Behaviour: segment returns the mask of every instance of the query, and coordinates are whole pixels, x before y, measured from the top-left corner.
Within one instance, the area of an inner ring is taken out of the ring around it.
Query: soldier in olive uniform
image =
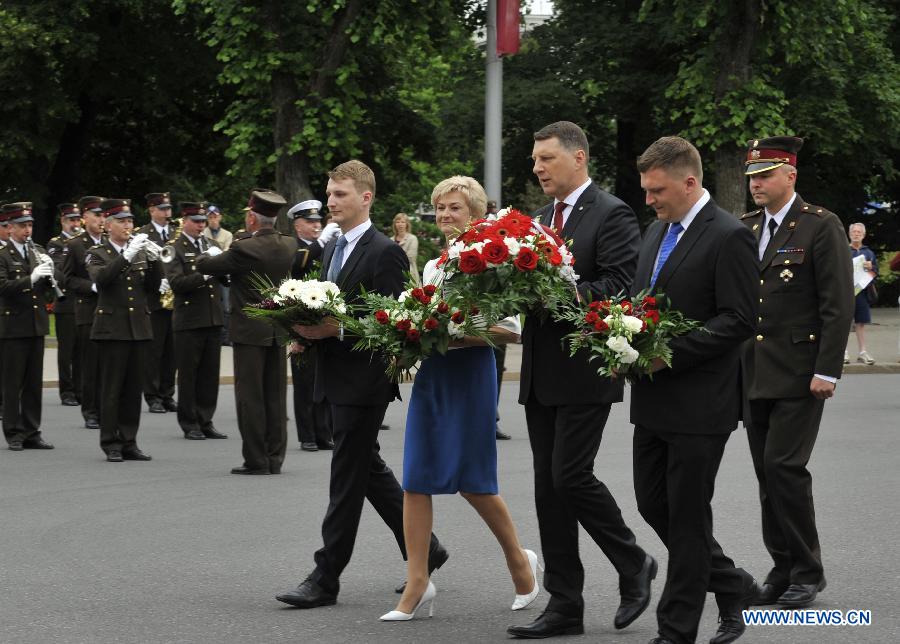
[[[147,354],[145,361],[144,397],[151,413],[163,413],[178,410],[174,399],[175,387],[175,364],[174,341],[172,322],[173,311],[162,307],[159,292],[150,297],[151,322],[153,331],[153,341],[147,345]],[[159,246],[163,246],[174,237],[175,229],[171,224],[172,204],[169,192],[145,194],[151,222],[140,228],[137,232],[146,234],[150,240]]]
[[[57,301],[53,308],[57,341],[57,361],[60,399],[64,406],[79,406],[80,388],[80,370],[79,351],[74,310],[75,297],[68,297],[68,292],[66,297]],[[59,235],[50,239],[47,245],[47,252],[53,259],[57,271],[62,274],[66,250],[66,242],[80,233],[81,213],[76,203],[64,203],[58,205],[60,219],[61,231]]]
[[[44,338],[49,332],[49,319],[46,306],[52,300],[53,290],[51,282],[54,272],[52,263],[41,262],[36,255],[44,251],[30,242],[33,223],[31,202],[18,202],[0,207],[0,219],[8,223],[10,230],[9,242],[0,250],[0,336],[3,340],[3,381],[5,408],[2,422],[3,432],[11,451],[27,449],[53,449],[52,445],[42,439],[40,429],[41,417]]]
[[[852,271],[846,238],[839,217],[821,207],[808,204],[795,192],[797,157],[803,139],[782,136],[750,141],[746,165],[750,191],[759,210],[743,215],[742,220],[757,236],[760,280],[758,330],[744,347],[742,361],[745,402],[744,419],[760,491],[764,543],[774,561],[757,605],[776,604],[791,608],[808,604],[826,587],[813,506],[811,476],[807,467],[817,436],[825,401],[834,395],[836,383],[842,374],[844,345],[853,310]]]
[[[245,225],[251,236],[240,238],[236,235],[230,249],[215,257],[205,254],[196,261],[197,270],[210,275],[231,276],[231,339],[233,343],[235,386],[238,425],[242,439],[243,465],[232,469],[233,474],[280,474],[286,448],[286,366],[279,336],[273,326],[263,321],[248,318],[243,311],[244,306],[261,301],[261,295],[253,285],[253,274],[266,278],[277,284],[290,275],[297,251],[297,241],[274,230],[277,214],[287,204],[281,195],[267,190],[253,190],[246,210]]]
[[[88,271],[98,290],[98,302],[90,337],[99,345],[101,377],[100,382],[100,445],[110,462],[129,460],[148,461],[152,458],[138,448],[136,441],[140,418],[144,355],[152,337],[152,330],[148,305],[150,298],[158,293],[162,275],[160,264],[140,240],[128,241],[134,225],[128,199],[106,199],[101,203],[108,237],[103,243],[90,249],[86,257]]]
[[[0,251],[7,245],[9,237],[9,225],[7,221],[0,216]],[[3,383],[3,370],[0,368],[0,420],[2,420],[3,414],[3,396],[2,392],[3,388],[2,381]],[[0,335],[0,356],[3,356],[3,344],[2,335]]]
[[[97,345],[90,338],[97,301],[97,290],[88,273],[85,260],[87,251],[92,247],[101,244],[104,238],[103,229],[103,217],[101,208],[102,196],[84,196],[78,202],[84,224],[84,232],[66,241],[63,263],[63,283],[69,298],[73,300],[76,335],[79,355],[77,361],[80,372],[80,392],[81,412],[87,429],[99,429],[99,358]]]
[[[181,236],[167,244],[173,253],[173,259],[164,265],[166,278],[174,294],[173,328],[176,357],[178,396],[178,422],[186,439],[195,440],[228,438],[214,428],[212,419],[216,409],[219,385],[221,342],[221,330],[223,322],[219,281],[197,271],[195,264],[198,258],[210,249],[221,252],[216,244],[203,235],[207,219],[206,203],[182,202],[180,206],[183,225]]]

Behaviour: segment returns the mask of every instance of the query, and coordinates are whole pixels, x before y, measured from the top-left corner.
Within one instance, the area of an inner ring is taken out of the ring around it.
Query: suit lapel
[[[574,237],[575,231],[584,217],[586,211],[596,201],[597,189],[592,181],[589,186],[584,190],[579,198],[573,206],[568,218],[565,223],[560,236],[566,239],[570,239]]]
[[[658,274],[655,286],[656,290],[665,292],[665,285],[697,241],[703,234],[715,214],[716,204],[711,198],[708,203],[701,209],[674,248]]]
[[[668,228],[666,225],[661,223],[654,223],[647,232],[647,244],[644,246],[647,252],[640,255],[639,262],[636,272],[634,282],[638,292],[649,287],[650,280],[655,262],[657,256],[664,236]]]
[[[349,279],[365,252],[367,246],[376,233],[375,229],[373,224],[363,234],[357,241],[350,255],[345,261],[344,265],[337,277],[339,285],[350,284]]]
[[[552,203],[539,209],[535,214],[533,218],[543,225],[548,226],[552,226],[552,221],[553,205]]]
[[[791,207],[778,228],[774,236],[768,245],[760,262],[760,268],[769,265],[777,253],[777,250],[785,246],[792,234],[803,211],[804,202],[798,194]]]

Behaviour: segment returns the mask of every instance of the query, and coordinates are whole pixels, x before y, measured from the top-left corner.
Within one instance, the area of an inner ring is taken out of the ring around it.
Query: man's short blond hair
[[[702,184],[703,174],[701,158],[698,149],[685,139],[677,136],[666,136],[660,138],[650,145],[637,160],[637,169],[639,173],[644,174],[654,169],[659,168],[670,174],[678,174],[684,177],[693,176]]]
[[[487,212],[487,196],[485,190],[478,181],[471,177],[458,175],[446,179],[437,184],[432,192],[431,201],[432,205],[436,205],[437,200],[452,192],[458,192],[463,195],[469,209],[472,218],[482,218]]]
[[[351,179],[357,191],[361,193],[368,191],[372,193],[373,199],[376,192],[376,182],[374,173],[371,168],[361,161],[354,159],[340,164],[328,173],[329,178],[335,180],[340,180]]]

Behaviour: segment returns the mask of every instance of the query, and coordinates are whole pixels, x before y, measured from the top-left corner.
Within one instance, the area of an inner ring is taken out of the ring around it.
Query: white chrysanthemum
[[[344,314],[348,311],[344,302],[336,302],[333,307],[335,311],[341,314]]]
[[[520,245],[517,240],[511,237],[505,237],[503,240],[508,249],[510,254],[513,255],[517,255],[520,249]]]
[[[566,280],[574,284],[578,282],[579,275],[575,273],[573,267],[570,265],[563,265],[559,267],[559,272],[561,277]]]
[[[321,289],[308,288],[300,296],[300,301],[309,308],[316,310],[322,308],[327,298]]]
[[[572,254],[566,245],[562,245],[558,247],[558,251],[562,258],[562,265],[571,265],[574,259]]]
[[[336,296],[340,294],[340,289],[335,283],[328,281],[318,282],[324,289],[327,293]]]
[[[628,349],[618,354],[619,360],[622,364],[632,364],[637,360],[639,356],[639,352],[632,347],[628,347]]]
[[[643,322],[639,318],[629,315],[623,315],[621,319],[622,323],[627,330],[631,333],[639,333],[643,327]]]
[[[424,317],[423,311],[419,310],[415,310],[409,313],[409,317],[411,321],[415,324],[421,323]]]
[[[287,279],[282,282],[278,289],[278,294],[284,298],[288,298],[297,299],[303,289],[303,281],[292,279]]]

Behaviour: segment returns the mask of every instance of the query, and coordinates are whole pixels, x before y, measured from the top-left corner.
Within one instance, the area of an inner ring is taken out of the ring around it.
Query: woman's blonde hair
[[[407,227],[405,232],[408,234],[412,234],[412,227],[411,223],[407,214],[402,212],[396,214],[393,219],[392,224],[392,232],[395,237],[397,236],[397,231],[396,224],[399,222],[405,222]]]
[[[487,195],[480,183],[471,177],[457,175],[444,180],[437,184],[432,193],[431,202],[434,207],[439,199],[452,192],[458,192],[463,195],[473,219],[480,219],[486,214],[487,206]]]

